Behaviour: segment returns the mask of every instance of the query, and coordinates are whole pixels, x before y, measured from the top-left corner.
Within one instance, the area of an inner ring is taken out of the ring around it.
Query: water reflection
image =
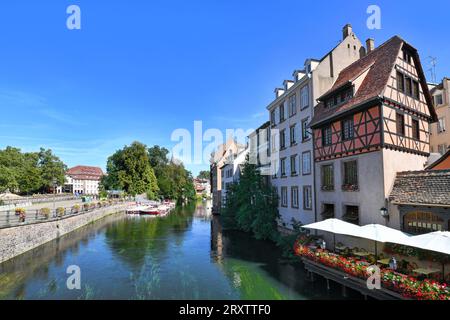
[[[280,253],[272,243],[255,240],[242,233],[222,230],[219,218],[211,215],[209,203],[200,203],[195,207],[179,208],[166,217],[133,217],[122,214],[111,216],[96,223],[85,227],[0,265],[0,299],[282,299],[341,298],[337,288],[327,293],[325,285],[319,282],[314,284],[305,281],[304,269],[298,265],[287,263],[280,258]],[[66,268],[73,264],[79,265],[82,273],[82,290],[68,290],[66,286]]]

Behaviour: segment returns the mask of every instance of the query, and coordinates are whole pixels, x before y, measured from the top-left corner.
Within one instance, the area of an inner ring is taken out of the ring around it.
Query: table
[[[412,271],[415,273],[422,274],[427,276],[434,273],[441,272],[441,270],[440,269],[426,268],[419,268]]]
[[[392,259],[387,258],[385,259],[383,259],[377,260],[377,262],[383,265],[388,265],[390,264],[390,260]]]
[[[370,252],[366,252],[362,251],[360,252],[356,252],[352,253],[356,256],[363,257],[367,257],[372,254]]]

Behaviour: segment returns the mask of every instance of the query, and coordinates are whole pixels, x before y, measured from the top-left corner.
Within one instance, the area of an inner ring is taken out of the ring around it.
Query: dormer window
[[[329,108],[336,106],[337,106],[346,102],[352,98],[353,96],[353,88],[352,88],[345,90],[338,93],[326,100],[326,106]]]

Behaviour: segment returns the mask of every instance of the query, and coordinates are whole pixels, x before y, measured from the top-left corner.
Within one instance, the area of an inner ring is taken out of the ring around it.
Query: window
[[[445,117],[442,117],[438,119],[437,128],[437,134],[442,133],[446,131],[445,122]]]
[[[306,210],[312,210],[312,187],[310,186],[303,186],[303,209]]]
[[[324,203],[323,206],[321,214],[323,220],[325,220],[330,218],[334,218],[335,216],[335,208],[334,204],[328,203]]]
[[[285,129],[284,129],[280,131],[280,149],[284,149],[286,146],[286,140]]]
[[[398,71],[397,72],[396,80],[397,84],[397,88],[399,91],[404,93],[416,99],[420,99],[420,89],[418,81],[414,80],[410,77],[406,76],[402,73]]]
[[[280,123],[284,121],[285,120],[284,105],[285,104],[281,104],[279,107],[279,118],[280,122],[279,120]]]
[[[289,99],[289,115],[290,117],[296,114],[296,96],[294,93]]]
[[[405,79],[405,93],[411,96],[412,94],[412,80],[411,78],[406,76]]]
[[[343,182],[342,189],[345,191],[357,191],[358,189],[358,172],[357,161],[355,160],[351,160],[353,161],[349,161],[343,162]]]
[[[287,207],[288,201],[287,196],[288,198],[287,191],[287,187],[281,187],[281,206],[283,207]]]
[[[346,90],[345,90],[335,95],[330,98],[325,102],[327,107],[330,108],[337,105],[345,103],[353,97],[353,88],[351,88]]]
[[[443,98],[442,94],[438,94],[440,95],[436,95],[435,94],[434,99],[435,106],[438,106],[443,104]]]
[[[404,77],[402,73],[401,72],[397,72],[397,89],[402,92],[404,92],[405,87],[404,86]]]
[[[291,146],[296,144],[296,130],[297,132],[296,127],[296,126],[294,123],[294,125],[290,127],[290,144]]]
[[[405,135],[405,124],[404,115],[399,113],[396,113],[396,126],[397,134],[403,136]]]
[[[278,174],[278,161],[279,160],[275,159],[272,161],[271,162],[272,178],[277,178]]]
[[[273,132],[272,137],[272,141],[271,146],[273,154],[274,153],[277,151],[278,140],[277,135],[275,132]]]
[[[302,153],[302,171],[303,175],[307,175],[311,174],[311,152],[309,151]]]
[[[281,161],[281,176],[284,177],[286,176],[286,158],[282,158]]]
[[[445,154],[447,149],[447,145],[445,144],[442,144],[438,145],[438,154],[439,152],[442,156],[443,155]]]
[[[326,191],[330,191],[334,190],[334,174],[333,165],[331,164],[329,165],[323,165],[321,168],[322,188],[322,190]]]
[[[403,221],[403,227],[404,231],[415,234],[428,233],[428,232],[441,231],[445,230],[445,224],[444,220],[440,217],[436,215],[431,212],[425,211],[415,211],[408,213],[404,216]]]
[[[344,209],[344,213],[343,218],[344,221],[356,224],[359,224],[359,207],[357,206],[350,205],[346,205]]]
[[[299,206],[298,201],[299,199],[298,186],[294,186],[292,187],[291,188],[291,207],[294,208],[298,208]]]
[[[308,122],[309,118],[304,118],[301,123],[302,135],[302,142],[309,140],[310,136],[308,132]]]
[[[403,60],[408,63],[411,64],[412,62],[412,55],[408,50],[404,49],[403,52]]]
[[[412,119],[412,137],[417,140],[420,140],[420,133],[419,124],[419,120],[416,119]]]
[[[276,117],[275,110],[272,110],[271,113],[271,125],[276,125]]]
[[[350,118],[342,121],[341,125],[342,129],[342,140],[349,140],[353,139],[354,135],[354,128],[353,117]]]
[[[302,87],[300,91],[300,108],[303,109],[307,108],[309,105],[309,86],[307,85],[303,87]]]
[[[322,143],[324,146],[328,146],[331,145],[332,141],[332,135],[331,126],[327,126],[327,127],[322,128]]]
[[[290,165],[291,175],[296,175],[297,173],[297,155],[294,155],[290,157]]]
[[[418,99],[419,99],[420,95],[419,88],[419,83],[417,81],[413,81],[413,90],[412,94],[413,98]]]

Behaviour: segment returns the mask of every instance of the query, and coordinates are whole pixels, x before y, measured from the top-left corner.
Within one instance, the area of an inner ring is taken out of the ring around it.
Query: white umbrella
[[[360,237],[376,241],[375,242],[375,256],[377,256],[377,242],[388,242],[400,244],[404,244],[408,245],[410,239],[410,235],[395,229],[390,228],[382,225],[376,224],[371,224],[360,227]]]
[[[407,245],[427,250],[433,251],[450,255],[450,232],[446,231],[437,231],[435,232],[427,233],[411,237]],[[442,264],[442,276],[445,280],[445,261]]]
[[[335,234],[339,234],[360,237],[361,232],[360,231],[360,227],[354,224],[350,223],[334,218],[330,218],[322,221],[302,226],[302,228],[318,230],[329,232],[333,233],[334,247],[335,245]]]
[[[432,232],[424,234],[411,237],[406,245],[415,247],[427,250],[438,252],[450,255],[450,232],[446,231],[447,232],[441,231]]]

